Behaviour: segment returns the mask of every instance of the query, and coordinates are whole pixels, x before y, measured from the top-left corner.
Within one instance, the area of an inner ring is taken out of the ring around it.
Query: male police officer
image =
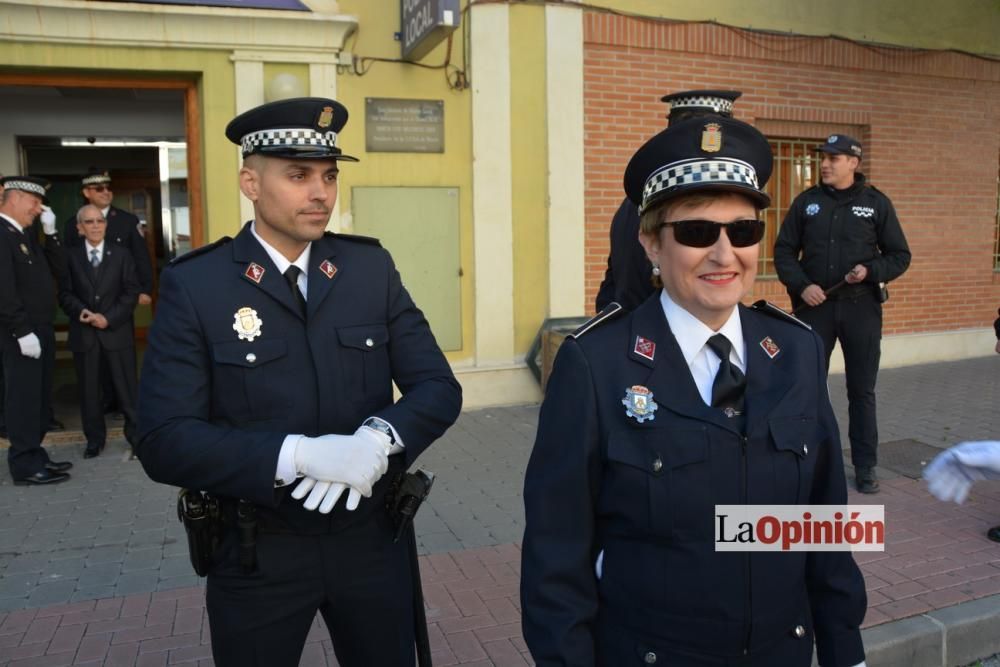
[[[453,423],[460,411],[461,391],[422,314],[403,287],[390,255],[373,239],[324,233],[337,193],[338,161],[355,161],[334,144],[349,115],[341,104],[326,98],[298,98],[267,104],[239,115],[227,127],[226,136],[243,149],[240,189],[254,204],[255,217],[233,240],[225,239],[176,259],[163,274],[159,303],[140,382],[138,455],[149,476],[160,482],[206,491],[222,499],[225,517],[250,502],[257,517],[256,553],[247,557],[245,534],[229,524],[207,580],[207,602],[215,662],[219,665],[296,665],[317,609],[323,614],[341,666],[413,665],[414,624],[410,566],[405,541],[393,544],[393,528],[385,506],[392,480]],[[393,403],[393,381],[403,396]]]
[[[874,468],[877,462],[877,429],[875,389],[880,356],[883,290],[881,286],[905,273],[912,257],[891,200],[868,182],[859,170],[862,157],[862,144],[851,136],[832,134],[817,150],[822,151],[821,183],[804,191],[793,202],[783,222],[775,245],[774,262],[779,278],[791,295],[793,307],[807,306],[799,316],[817,331],[826,345],[827,365],[835,343],[839,339],[844,356],[849,407],[849,436],[857,488],[864,493],[877,493],[879,486]]]
[[[65,260],[55,228],[55,217],[48,211],[46,194],[49,184],[44,180],[27,176],[3,178],[4,191],[0,198],[0,345],[2,349],[5,389],[4,394],[6,427],[10,441],[7,459],[15,485],[42,485],[66,481],[72,464],[68,462],[53,462],[41,444],[49,422],[52,375],[55,353],[55,339],[52,321],[55,307],[55,287],[52,271],[61,272]],[[44,253],[30,227],[42,212],[45,237]]]
[[[633,310],[656,291],[651,280],[652,265],[638,239],[640,223],[637,207],[626,197],[613,217],[610,233],[610,251],[606,273],[595,300],[597,311],[601,311],[612,302],[616,302],[627,311]],[[734,101],[743,94],[739,91],[713,90],[689,90],[666,95],[660,99],[669,105],[668,126],[688,118],[709,115],[731,117]]]

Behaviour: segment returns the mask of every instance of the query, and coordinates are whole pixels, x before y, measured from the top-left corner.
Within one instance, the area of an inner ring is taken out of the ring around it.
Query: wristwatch
[[[396,445],[396,440],[392,428],[389,423],[382,419],[377,417],[370,417],[364,421],[362,425],[385,434],[389,439],[390,445]]]

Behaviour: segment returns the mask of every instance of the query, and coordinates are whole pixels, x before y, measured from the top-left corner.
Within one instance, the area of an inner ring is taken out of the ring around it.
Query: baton
[[[840,281],[828,289],[824,290],[824,296],[828,296],[842,287],[847,283],[845,278]],[[794,315],[804,309],[804,308],[811,307],[808,303],[803,303],[792,310],[790,314]]]

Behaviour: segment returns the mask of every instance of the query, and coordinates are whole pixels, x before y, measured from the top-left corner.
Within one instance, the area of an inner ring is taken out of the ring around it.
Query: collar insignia
[[[634,347],[633,352],[638,355],[652,361],[654,360],[656,344],[653,341],[637,335]]]
[[[247,268],[244,275],[257,284],[259,285],[265,272],[265,268],[256,263],[251,263]]]

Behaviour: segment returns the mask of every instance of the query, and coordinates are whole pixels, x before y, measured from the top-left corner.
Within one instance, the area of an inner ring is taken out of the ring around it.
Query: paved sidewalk
[[[182,530],[174,512],[174,490],[149,482],[136,461],[126,461],[124,443],[118,441],[97,459],[82,461],[82,445],[56,445],[52,454],[75,461],[73,481],[51,488],[13,487],[5,470],[0,473],[0,665],[128,665],[211,664],[201,580],[191,574]],[[870,666],[962,665],[1000,650],[1000,545],[986,540],[984,530],[1000,521],[1000,483],[979,482],[964,506],[939,503],[927,494],[917,477],[920,462],[960,440],[1000,438],[1000,356],[889,370],[880,374],[880,438],[890,456],[883,456],[883,492],[876,498],[852,496],[852,501],[885,503],[888,547],[885,553],[858,554],[869,590],[869,611],[865,623]],[[447,436],[424,454],[418,464],[439,473],[432,496],[418,517],[423,576],[435,665],[530,665],[519,627],[519,541],[524,522],[519,491],[537,420],[537,405],[466,412]],[[300,664],[336,665],[329,642],[318,620]],[[831,377],[834,406],[846,432],[846,405],[842,376]]]

